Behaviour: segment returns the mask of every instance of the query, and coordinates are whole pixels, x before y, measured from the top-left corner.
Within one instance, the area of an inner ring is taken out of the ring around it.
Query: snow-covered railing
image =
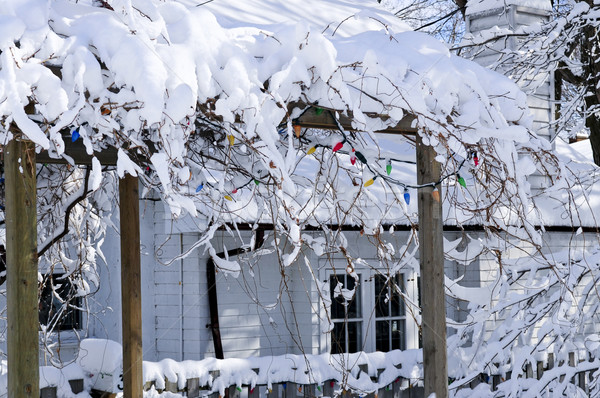
[[[145,391],[154,390],[158,392],[186,393],[187,397],[201,397],[210,395],[235,397],[239,396],[258,397],[271,396],[275,397],[320,396],[334,396],[344,392],[349,396],[365,396],[376,393],[378,397],[397,396],[400,391],[410,389],[418,396],[422,389],[420,385],[422,379],[419,350],[396,351],[386,353],[363,353],[336,355],[288,355],[238,359],[230,359],[220,360],[209,358],[199,361],[188,361],[178,362],[168,359],[157,362],[144,362]]]

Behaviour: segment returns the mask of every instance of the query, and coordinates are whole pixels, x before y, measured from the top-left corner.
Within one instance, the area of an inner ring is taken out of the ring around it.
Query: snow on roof
[[[550,12],[552,9],[551,1],[547,0],[469,0],[467,3],[467,8],[466,13],[467,15],[490,11],[496,9],[502,9],[508,6],[514,5],[517,6],[534,8]]]
[[[289,0],[284,2],[277,0],[260,0],[256,1],[234,0],[214,0],[198,6],[208,9],[214,14],[221,25],[227,28],[244,28],[253,27],[269,31],[276,31],[287,25],[294,25],[298,23],[308,23],[320,31],[329,34],[334,33],[342,37],[348,37],[371,30],[378,31],[388,27],[397,32],[412,30],[401,19],[388,12],[375,1],[343,0]],[[198,2],[189,2],[190,6]]]
[[[545,225],[558,226],[587,227],[597,228],[600,221],[600,168],[594,164],[590,140],[585,140],[571,144],[558,137],[556,141],[556,151],[563,164],[563,175],[567,177],[558,180],[540,195],[534,199]]]
[[[7,127],[14,122],[28,138],[57,157],[63,156],[65,145],[60,130],[75,129],[91,155],[110,145],[119,148],[118,173],[139,174],[148,186],[158,187],[174,213],[185,212],[212,220],[259,220],[266,215],[264,201],[277,200],[277,208],[286,207],[286,223],[366,223],[374,226],[383,220],[405,220],[413,214],[415,200],[407,208],[402,197],[415,179],[395,163],[390,177],[381,172],[389,160],[399,155],[381,146],[373,132],[396,124],[407,114],[413,115],[426,144],[434,146],[446,168],[446,176],[470,171],[471,145],[487,151],[487,164],[502,171],[511,185],[502,194],[521,197],[525,174],[536,171],[531,162],[502,166],[504,159],[516,159],[518,148],[533,151],[549,147],[530,132],[531,120],[524,94],[507,78],[451,54],[444,44],[424,34],[407,30],[406,25],[384,10],[350,0],[308,1],[212,2],[201,5],[185,2],[111,0],[102,8],[89,1],[7,0],[0,5],[4,41],[0,41],[0,141],[5,142],[12,136]],[[345,132],[304,132],[302,138],[293,136],[292,123],[303,109],[297,108],[289,116],[288,107],[297,102],[353,114],[353,126],[365,132],[355,135]],[[369,163],[348,167],[353,148],[367,156]],[[24,107],[33,98],[36,115],[27,116]],[[320,146],[313,157],[303,155],[312,144]],[[345,142],[341,152],[330,153],[337,140]],[[380,178],[368,190],[363,184],[376,176]],[[322,191],[323,187],[334,188],[338,194]],[[140,172],[148,166],[152,169],[148,176]]]

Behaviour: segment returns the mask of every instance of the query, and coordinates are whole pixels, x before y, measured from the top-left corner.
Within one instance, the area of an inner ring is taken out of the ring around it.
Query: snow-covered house
[[[325,2],[263,2],[262,8],[247,2],[207,2],[190,11],[187,5],[172,3],[139,11],[149,20],[120,21],[106,13],[101,20],[120,28],[136,24],[139,31],[170,44],[162,57],[209,55],[205,70],[187,70],[175,62],[154,76],[168,87],[165,104],[133,114],[121,123],[152,117],[152,112],[166,113],[177,122],[186,119],[189,98],[201,97],[180,84],[193,75],[211,74],[222,92],[198,79],[199,92],[222,95],[208,110],[235,125],[238,107],[244,109],[245,123],[264,128],[270,111],[278,116],[276,104],[298,97],[311,106],[293,110],[288,122],[272,135],[260,135],[271,157],[276,135],[292,140],[294,135],[311,154],[295,160],[280,155],[240,173],[247,179],[221,180],[221,175],[180,167],[161,153],[152,155],[151,165],[164,189],[164,203],[156,193],[147,192],[140,205],[142,240],[142,311],[144,360],[198,360],[210,357],[241,358],[283,355],[366,352],[418,349],[420,345],[420,295],[417,238],[418,215],[414,136],[371,133],[390,126],[369,112],[383,114],[397,122],[412,112],[419,124],[408,124],[403,130],[414,133],[415,126],[435,133],[428,138],[434,146],[437,133],[448,151],[440,184],[444,203],[448,322],[450,327],[451,375],[457,378],[497,366],[544,357],[534,349],[517,358],[505,358],[506,346],[537,347],[550,328],[543,318],[529,319],[532,310],[519,307],[497,291],[512,289],[530,299],[538,310],[571,287],[561,277],[571,274],[572,258],[582,260],[581,251],[597,243],[593,203],[585,207],[594,178],[572,186],[548,153],[550,146],[529,133],[547,125],[553,112],[548,99],[539,100],[533,120],[528,113],[525,96],[507,79],[453,55],[436,40],[414,32],[382,9],[347,0]],[[74,311],[65,331],[50,336],[60,348],[52,347],[41,360],[50,362],[76,355],[81,336],[120,340],[120,265],[118,232],[109,228],[103,241],[103,257],[96,269],[99,289],[88,301],[84,311]],[[131,83],[150,108],[155,87],[143,88],[147,78],[130,71],[127,51],[143,52],[126,40],[123,53],[100,38],[84,37],[81,27],[94,21],[66,5],[52,10],[57,30],[76,32],[77,40],[87,40],[122,73],[114,85]],[[368,133],[357,137],[342,127],[333,133],[316,129],[308,136],[302,118],[337,110],[341,104]],[[278,194],[274,188],[261,191],[271,172],[260,167],[287,170],[278,182],[286,192],[276,211],[262,198]],[[538,190],[537,205],[523,209],[525,180],[542,163],[549,174],[531,181]],[[203,195],[203,186],[214,188],[197,209],[169,184],[175,179],[185,180],[192,194]],[[94,88],[75,56],[68,59],[65,75],[74,76],[72,86]],[[274,99],[271,109],[249,94],[249,85],[267,80]],[[480,21],[490,21],[494,12],[477,9],[468,14],[471,30]],[[345,92],[327,90],[320,77],[332,76],[331,86],[365,92],[358,100]],[[233,129],[217,137],[232,147],[246,136]],[[165,152],[177,159],[178,135],[159,138],[174,147]],[[478,351],[467,339],[482,344],[486,339],[504,346]],[[92,130],[82,126],[80,132],[86,145],[97,145]],[[135,163],[122,154],[119,173],[136,169]],[[588,173],[596,169],[572,161],[568,169]],[[191,55],[179,50],[188,44],[203,49]],[[567,307],[559,322],[575,322]],[[407,377],[420,378],[419,368],[406,369]],[[513,142],[518,142],[523,159],[505,159],[518,153]],[[515,6],[508,15],[517,18],[524,9]],[[244,156],[250,149],[236,147],[235,156]],[[173,214],[180,207],[198,215]],[[106,107],[94,116],[102,125]],[[387,108],[374,93],[396,105]],[[590,331],[584,321],[576,334]],[[131,137],[133,143],[143,143],[147,137]],[[511,315],[517,327],[507,331]],[[596,274],[581,272],[582,281]],[[334,197],[317,196],[329,189]],[[537,266],[553,272],[532,272]],[[296,185],[293,189],[285,186],[291,179]],[[350,109],[345,98],[355,99]],[[508,202],[498,207],[493,200]],[[94,173],[96,189],[101,183]]]

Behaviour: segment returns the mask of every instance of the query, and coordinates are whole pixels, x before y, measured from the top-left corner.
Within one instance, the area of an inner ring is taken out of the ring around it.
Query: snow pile
[[[90,397],[89,393],[89,388],[85,389],[85,376],[83,371],[77,364],[73,363],[59,369],[51,366],[40,366],[40,389],[47,387],[57,387],[57,398],[86,398]],[[84,380],[84,391],[74,394],[72,390],[69,380]]]
[[[79,353],[77,360],[78,365],[85,371],[85,378],[86,384],[97,390],[108,392],[117,392],[122,389],[122,348],[120,344],[110,340],[89,338],[81,341]],[[121,382],[121,387],[118,386]]]
[[[56,398],[90,398],[90,385],[86,381],[84,372],[80,366],[74,362],[61,368],[57,368],[52,366],[39,366],[39,388],[56,387]],[[8,388],[7,379],[7,360],[2,360],[0,364],[0,396],[6,397]],[[84,380],[84,390],[76,394],[72,390],[69,380]]]

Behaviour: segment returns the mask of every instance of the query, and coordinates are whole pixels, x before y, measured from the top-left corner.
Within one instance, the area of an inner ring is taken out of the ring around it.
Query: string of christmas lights
[[[460,172],[467,160],[472,160],[475,167],[479,166],[480,161],[476,151],[469,151],[469,156],[461,161],[456,171],[443,176],[437,181],[421,184],[412,184],[404,182],[392,177],[393,163],[416,164],[416,162],[392,157],[377,157],[373,162],[369,162],[364,154],[352,143],[337,117],[332,111],[328,110],[336,125],[338,131],[342,135],[342,139],[333,145],[327,145],[319,143],[315,143],[307,150],[306,155],[312,155],[320,148],[328,148],[334,153],[338,153],[349,156],[351,165],[356,165],[357,161],[365,167],[374,176],[363,183],[364,188],[374,184],[377,179],[381,179],[390,184],[403,188],[403,198],[408,206],[411,200],[410,189],[433,188],[432,195],[436,201],[440,202],[440,195],[438,187],[443,181],[454,176],[461,187],[467,188],[466,180],[461,176]],[[258,187],[264,179],[269,177],[268,173],[264,176],[251,176],[248,181],[234,188],[223,196],[227,201],[234,201],[233,196],[242,189],[253,183]],[[292,132],[298,140],[302,139],[302,127],[299,120],[303,114],[313,107],[307,107],[299,116],[292,121]],[[236,143],[233,133],[226,136],[229,147],[234,147]],[[195,189],[195,193],[200,193],[205,186],[214,186],[207,182],[201,182]],[[72,132],[71,138],[74,143],[81,135],[76,127]],[[373,167],[373,163],[385,161],[385,168],[382,172],[379,167]],[[279,135],[287,134],[287,127],[281,126],[278,130]],[[314,107],[316,115],[321,115],[325,110],[319,107]],[[344,144],[349,144],[351,148],[348,152],[343,150]]]

